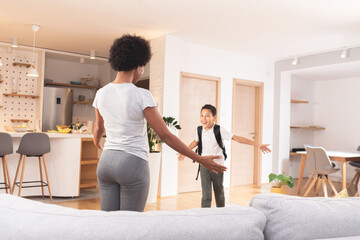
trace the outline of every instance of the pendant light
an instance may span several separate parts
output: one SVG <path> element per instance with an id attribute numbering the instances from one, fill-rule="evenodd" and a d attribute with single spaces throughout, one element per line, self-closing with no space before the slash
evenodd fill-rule
<path id="1" fill-rule="evenodd" d="M 18 39 L 15 37 L 13 37 L 12 42 L 12 47 L 17 48 L 18 46 Z"/>
<path id="2" fill-rule="evenodd" d="M 96 50 L 91 50 L 90 53 L 90 59 L 95 59 L 96 58 L 95 51 Z"/>
<path id="3" fill-rule="evenodd" d="M 32 65 L 29 72 L 28 71 L 27 76 L 32 77 L 39 77 L 39 74 L 37 70 L 36 71 L 35 62 L 35 37 L 36 31 L 37 33 L 40 27 L 37 25 L 33 24 L 32 26 L 33 34 L 34 32 L 33 37 L 33 56 Z"/>

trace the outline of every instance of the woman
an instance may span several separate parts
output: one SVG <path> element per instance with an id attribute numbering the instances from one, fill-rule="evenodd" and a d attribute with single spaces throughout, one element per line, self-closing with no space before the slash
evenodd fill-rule
<path id="1" fill-rule="evenodd" d="M 98 166 L 97 173 L 100 190 L 101 209 L 107 211 L 125 210 L 136 211 L 143 211 L 146 203 L 149 187 L 148 145 L 146 120 L 163 141 L 176 151 L 200 163 L 214 173 L 226 171 L 225 167 L 212 161 L 221 156 L 211 156 L 203 157 L 198 155 L 191 150 L 179 139 L 169 131 L 157 109 L 155 101 L 149 91 L 135 86 L 143 73 L 145 65 L 149 62 L 151 55 L 149 43 L 144 39 L 137 36 L 125 35 L 115 40 L 111 48 L 109 61 L 112 67 L 117 73 L 115 80 L 105 86 L 97 92 L 93 105 L 95 108 L 96 118 L 93 141 L 101 149 L 100 140 L 106 130 L 106 140 Z"/>

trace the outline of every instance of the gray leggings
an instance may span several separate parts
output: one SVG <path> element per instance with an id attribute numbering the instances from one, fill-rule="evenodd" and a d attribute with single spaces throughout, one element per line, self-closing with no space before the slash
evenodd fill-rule
<path id="1" fill-rule="evenodd" d="M 126 210 L 131 211 L 137 211 L 142 212 L 144 210 L 148 195 L 149 187 L 149 166 L 147 161 L 134 155 L 118 150 L 104 150 L 101 155 L 97 170 L 97 175 L 100 191 L 101 210 L 108 211 Z"/>

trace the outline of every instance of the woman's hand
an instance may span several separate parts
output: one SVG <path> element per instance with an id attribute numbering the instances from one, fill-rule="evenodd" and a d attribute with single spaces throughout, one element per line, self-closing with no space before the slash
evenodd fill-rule
<path id="1" fill-rule="evenodd" d="M 201 156 L 199 161 L 197 161 L 210 171 L 216 174 L 218 174 L 218 172 L 220 172 L 222 173 L 228 169 L 226 167 L 215 162 L 214 159 L 218 159 L 222 157 L 223 156 Z"/>
<path id="2" fill-rule="evenodd" d="M 269 153 L 272 151 L 267 147 L 271 144 L 261 144 L 257 147 L 264 153 Z"/>

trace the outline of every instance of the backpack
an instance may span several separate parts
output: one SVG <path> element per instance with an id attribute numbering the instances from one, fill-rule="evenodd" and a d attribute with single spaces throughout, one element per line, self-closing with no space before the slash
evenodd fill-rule
<path id="1" fill-rule="evenodd" d="M 214 134 L 217 142 L 219 146 L 222 150 L 224 157 L 225 161 L 227 159 L 227 155 L 226 152 L 225 147 L 223 144 L 221 136 L 220 127 L 219 125 L 215 124 L 214 127 Z M 198 143 L 198 147 L 195 152 L 201 156 L 202 152 L 202 131 L 203 127 L 202 126 L 198 126 L 197 129 L 198 139 L 199 139 Z M 196 179 L 197 181 L 200 171 L 200 164 L 199 163 Z"/>

